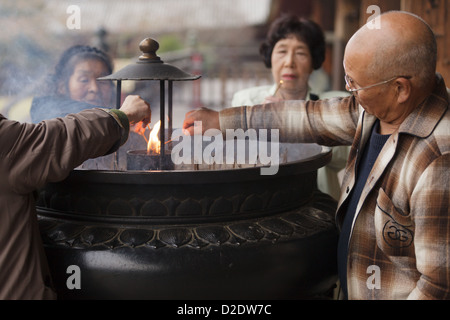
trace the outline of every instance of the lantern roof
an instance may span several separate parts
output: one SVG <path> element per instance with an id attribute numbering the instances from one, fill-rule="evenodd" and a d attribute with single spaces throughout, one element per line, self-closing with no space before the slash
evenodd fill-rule
<path id="1" fill-rule="evenodd" d="M 157 56 L 156 52 L 159 48 L 159 43 L 151 38 L 146 38 L 138 45 L 142 53 L 134 64 L 128 65 L 114 73 L 97 79 L 100 80 L 161 80 L 184 81 L 195 80 L 200 78 L 200 76 L 190 74 L 172 65 L 163 62 L 159 56 Z"/>

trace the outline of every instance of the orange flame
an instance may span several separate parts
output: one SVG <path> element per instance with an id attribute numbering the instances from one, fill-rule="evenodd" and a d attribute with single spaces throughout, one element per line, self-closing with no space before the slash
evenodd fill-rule
<path id="1" fill-rule="evenodd" d="M 142 136 L 145 140 L 147 144 L 147 154 L 160 154 L 161 144 L 160 146 L 160 141 L 158 137 L 159 131 L 160 131 L 161 121 L 158 121 L 152 129 L 148 126 L 147 127 L 150 131 L 149 138 L 147 139 L 145 135 L 146 127 L 144 127 L 143 126 L 143 122 L 140 122 L 134 125 L 133 131 Z M 166 142 L 166 143 L 170 142 L 170 140 Z"/>
<path id="2" fill-rule="evenodd" d="M 147 145 L 147 153 L 160 154 L 161 150 L 161 147 L 160 140 L 158 137 L 159 132 L 161 124 L 161 121 L 158 121 L 154 126 L 150 133 Z"/>

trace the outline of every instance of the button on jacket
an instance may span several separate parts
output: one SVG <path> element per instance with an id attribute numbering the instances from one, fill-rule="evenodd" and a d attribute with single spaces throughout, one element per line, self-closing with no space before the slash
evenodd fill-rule
<path id="1" fill-rule="evenodd" d="M 350 237 L 347 269 L 348 299 L 450 299 L 450 169 L 450 129 L 449 98 L 443 78 L 437 74 L 437 84 L 432 94 L 407 117 L 396 132 L 392 134 L 381 151 L 368 178 L 357 207 Z M 343 219 L 343 205 L 355 184 L 355 167 L 363 148 L 367 142 L 376 118 L 363 110 L 352 96 L 314 102 L 290 101 L 257 106 L 226 109 L 220 112 L 220 124 L 223 131 L 230 128 L 268 128 L 279 129 L 280 141 L 301 142 L 312 142 L 327 146 L 342 145 L 352 145 L 341 189 L 341 195 L 336 215 L 337 225 L 341 226 Z"/>

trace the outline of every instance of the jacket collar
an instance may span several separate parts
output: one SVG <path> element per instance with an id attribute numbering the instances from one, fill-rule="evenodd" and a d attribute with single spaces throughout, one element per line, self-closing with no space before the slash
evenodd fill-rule
<path id="1" fill-rule="evenodd" d="M 401 125 L 399 129 L 399 133 L 405 133 L 422 138 L 428 137 L 432 132 L 449 107 L 449 98 L 445 83 L 441 76 L 437 74 L 436 86 L 432 94 L 428 97 L 416 108 L 412 112 Z"/>

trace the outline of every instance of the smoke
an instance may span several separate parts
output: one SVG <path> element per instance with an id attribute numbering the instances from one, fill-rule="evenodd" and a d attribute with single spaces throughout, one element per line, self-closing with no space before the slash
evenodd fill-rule
<path id="1" fill-rule="evenodd" d="M 25 98 L 31 97 L 36 93 L 45 78 L 52 70 L 63 51 L 76 44 L 93 45 L 101 49 L 109 48 L 108 54 L 119 62 L 115 65 L 120 68 L 133 61 L 139 55 L 138 46 L 139 42 L 146 37 L 162 38 L 166 34 L 171 32 L 184 36 L 188 30 L 221 30 L 225 27 L 232 28 L 263 23 L 267 17 L 270 7 L 271 0 L 217 0 L 213 1 L 203 0 L 188 1 L 182 0 L 132 0 L 128 1 L 116 0 L 0 0 L 0 113 L 12 119 L 19 120 L 10 116 L 13 109 L 22 108 L 26 114 L 28 106 L 17 105 Z M 205 32 L 200 38 L 198 47 L 208 52 L 209 67 L 219 71 L 228 67 L 228 51 L 217 53 L 209 47 L 218 43 L 226 49 L 231 37 L 216 36 L 221 32 Z M 210 89 L 202 91 L 201 99 L 207 100 L 204 105 L 213 106 L 221 106 L 228 97 L 230 89 L 225 93 L 211 81 Z M 190 106 L 192 102 L 192 84 L 184 84 L 182 93 L 177 87 L 175 97 L 180 99 L 184 105 Z M 164 57 L 162 49 L 159 54 L 167 64 L 171 62 Z M 156 108 L 155 117 L 158 112 L 158 100 L 154 100 Z M 188 73 L 191 64 L 189 60 L 185 69 Z M 242 37 L 232 37 L 233 42 L 238 39 L 242 42 Z M 206 75 L 201 83 L 206 85 Z M 179 116 L 182 112 L 178 111 L 175 116 Z M 206 62 L 203 74 L 206 74 Z M 175 66 L 182 62 L 176 61 Z M 202 95 L 207 92 L 208 97 Z M 108 38 L 105 40 L 105 31 Z"/>
<path id="2" fill-rule="evenodd" d="M 69 16 L 64 7 L 51 8 L 53 0 L 16 1 L 2 0 L 0 4 L 0 51 L 0 113 L 12 119 L 22 121 L 29 121 L 30 99 L 40 92 L 47 76 L 52 72 L 59 56 L 64 50 L 75 44 L 88 44 L 91 39 L 95 37 L 95 33 L 85 33 L 78 30 L 73 31 L 67 28 L 66 21 Z M 12 117 L 19 114 L 19 118 Z"/>
<path id="3" fill-rule="evenodd" d="M 13 42 L 4 50 L 2 50 L 2 59 L 0 67 L 1 83 L 0 94 L 9 96 L 12 95 L 19 95 L 23 92 L 27 92 L 31 91 L 37 81 L 47 72 L 52 60 L 52 55 L 43 48 L 33 39 L 20 33 Z"/>

